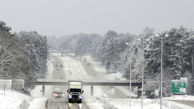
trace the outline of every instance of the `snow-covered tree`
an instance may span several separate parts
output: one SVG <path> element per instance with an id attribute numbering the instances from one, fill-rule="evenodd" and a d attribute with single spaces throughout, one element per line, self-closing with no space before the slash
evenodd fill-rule
<path id="1" fill-rule="evenodd" d="M 12 34 L 10 31 L 10 27 L 7 27 L 5 23 L 4 22 L 0 22 L 0 78 L 7 79 L 24 79 L 25 81 L 25 88 L 27 89 L 32 88 L 34 87 L 30 84 L 33 82 L 39 77 L 44 75 L 47 68 L 46 66 L 47 54 L 47 42 L 46 38 L 39 35 L 35 32 L 22 32 L 18 34 L 16 33 Z"/>
<path id="2" fill-rule="evenodd" d="M 161 51 L 161 39 L 163 39 L 164 44 L 163 51 L 164 51 L 163 55 L 163 59 L 164 79 L 164 90 L 165 90 L 163 94 L 168 97 L 171 90 L 170 88 L 171 84 L 171 80 L 175 79 L 179 79 L 181 77 L 185 77 L 186 72 L 187 73 L 191 73 L 191 63 L 190 59 L 192 58 L 192 52 L 194 40 L 190 40 L 193 38 L 190 36 L 190 32 L 186 29 L 182 27 L 179 29 L 174 28 L 169 31 L 163 33 L 158 36 L 152 37 L 150 40 L 150 44 L 148 48 L 146 50 L 146 56 L 145 54 L 146 61 L 145 63 L 146 67 L 146 71 L 145 73 L 148 80 L 149 81 L 150 81 L 154 78 L 158 78 L 158 77 L 160 73 L 160 65 L 161 59 L 160 55 Z M 152 86 L 155 86 L 159 85 L 159 81 L 155 82 L 157 83 L 152 82 L 152 85 L 150 83 L 148 89 Z"/>
<path id="3" fill-rule="evenodd" d="M 23 32 L 18 33 L 18 37 L 25 43 L 26 51 L 27 55 L 29 56 L 30 60 L 31 61 L 33 65 L 34 71 L 34 72 L 38 73 L 36 75 L 40 78 L 45 78 L 45 74 L 47 70 L 47 64 L 46 66 L 47 60 L 47 54 L 48 56 L 47 49 L 47 40 L 45 36 L 42 36 L 38 34 L 39 33 L 33 31 L 31 32 L 27 32 L 21 31 Z"/>

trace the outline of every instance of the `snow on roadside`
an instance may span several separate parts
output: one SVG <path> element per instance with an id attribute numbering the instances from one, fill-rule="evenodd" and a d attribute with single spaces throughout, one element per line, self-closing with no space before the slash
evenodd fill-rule
<path id="1" fill-rule="evenodd" d="M 92 65 L 93 69 L 101 75 L 103 75 L 103 79 L 108 80 L 117 80 L 115 81 L 120 80 L 127 80 L 122 76 L 124 75 L 120 72 L 112 73 L 108 73 L 107 75 L 106 70 L 107 69 L 98 62 L 93 60 L 91 56 L 84 56 L 83 55 L 82 60 L 85 60 L 87 64 L 88 63 L 89 63 L 91 67 Z M 100 79 L 99 77 L 98 79 Z"/>
<path id="2" fill-rule="evenodd" d="M 129 99 L 115 99 L 104 98 L 101 96 L 103 91 L 102 90 L 101 88 L 95 88 L 95 90 L 99 89 L 101 93 L 98 94 L 100 100 L 105 100 L 110 104 L 106 105 L 110 107 L 107 107 L 113 109 L 113 108 L 118 109 L 141 109 L 140 99 L 137 103 L 137 101 L 138 99 L 131 100 L 133 105 L 129 107 Z M 91 59 L 93 58 L 89 56 L 85 56 L 81 59 L 84 61 L 90 64 L 94 69 L 95 70 L 100 74 L 103 75 L 101 79 L 112 80 L 125 80 L 127 79 L 123 78 L 122 73 L 119 73 L 121 72 L 107 74 L 105 68 L 106 67 L 101 66 L 99 62 L 95 62 L 95 61 Z M 191 109 L 190 106 L 183 105 L 179 103 L 169 102 L 171 101 L 165 101 L 163 105 L 163 109 L 178 109 L 176 108 L 183 109 Z M 154 106 L 154 109 L 160 109 L 160 107 L 159 102 L 152 102 L 154 101 L 150 99 L 146 99 L 145 101 L 144 99 L 144 109 L 152 109 Z M 176 96 L 174 97 L 163 98 L 166 100 L 194 100 L 194 96 Z M 119 90 L 124 93 L 128 96 L 129 95 L 129 91 L 128 88 L 124 87 L 114 87 L 118 90 Z M 134 94 L 132 94 L 133 97 L 137 96 Z M 107 97 L 109 96 L 105 96 L 103 97 Z M 106 95 L 105 93 L 104 95 Z M 103 69 L 105 70 L 102 70 Z M 105 72 L 102 72 L 103 71 Z"/>
<path id="3" fill-rule="evenodd" d="M 44 97 L 40 97 L 42 98 L 34 98 L 34 99 L 31 103 L 28 109 L 46 109 L 46 103 L 48 98 Z"/>
<path id="4" fill-rule="evenodd" d="M 105 109 L 103 107 L 103 103 L 102 103 L 94 97 L 88 96 L 84 96 L 85 100 L 86 103 L 89 109 Z"/>
<path id="5" fill-rule="evenodd" d="M 5 90 L 5 94 L 3 90 L 0 90 L 0 109 L 25 109 L 21 107 L 24 106 L 26 106 L 27 109 L 28 103 L 29 102 L 30 102 L 32 98 L 31 97 L 21 93 L 11 90 Z"/>
<path id="6" fill-rule="evenodd" d="M 91 65 L 94 69 L 95 70 L 98 72 L 98 75 L 103 75 L 99 77 L 102 77 L 100 78 L 96 78 L 102 80 L 118 81 L 124 81 L 127 79 L 125 78 L 124 78 L 122 73 L 121 72 L 111 73 L 106 73 L 106 70 L 104 66 L 100 65 L 100 63 L 93 60 L 91 56 L 85 56 L 81 59 L 84 60 L 90 64 L 91 64 Z M 129 96 L 129 87 L 113 87 L 116 89 L 122 92 L 127 96 L 125 97 Z M 133 93 L 131 95 L 134 97 L 138 96 L 137 95 Z M 99 72 L 102 71 L 104 72 Z M 102 70 L 99 70 L 100 69 Z"/>
<path id="7" fill-rule="evenodd" d="M 194 96 L 186 95 L 173 95 L 175 96 L 168 97 L 164 97 L 165 100 L 183 100 L 190 101 L 194 101 Z"/>
<path id="8" fill-rule="evenodd" d="M 194 107 L 193 107 L 183 104 L 171 101 L 164 101 L 163 104 L 169 107 L 171 107 L 171 109 L 194 109 Z"/>
<path id="9" fill-rule="evenodd" d="M 131 104 L 130 106 L 130 102 L 129 99 L 117 99 L 107 98 L 103 98 L 110 103 L 110 104 L 114 106 L 115 109 L 141 109 L 141 100 L 139 99 L 132 99 Z M 152 100 L 148 99 L 144 99 L 144 109 L 153 109 L 154 106 L 154 109 L 160 109 L 160 104 L 157 102 L 153 102 Z M 164 105 L 163 104 L 163 109 L 173 109 L 169 107 L 168 107 Z"/>

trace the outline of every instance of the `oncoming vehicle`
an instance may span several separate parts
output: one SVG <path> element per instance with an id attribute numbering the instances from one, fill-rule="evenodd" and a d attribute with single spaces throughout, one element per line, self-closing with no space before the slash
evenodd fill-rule
<path id="1" fill-rule="evenodd" d="M 61 92 L 59 88 L 56 88 L 53 92 L 52 94 L 54 98 L 57 98 L 64 97 L 64 93 L 62 91 Z"/>
<path id="2" fill-rule="evenodd" d="M 53 97 L 57 98 L 64 97 L 64 93 L 63 93 L 59 91 L 54 91 L 53 93 Z"/>
<path id="3" fill-rule="evenodd" d="M 69 86 L 67 91 L 68 95 L 68 102 L 71 103 L 82 103 L 82 94 L 84 91 L 82 89 L 82 82 L 80 81 L 69 81 L 68 84 L 69 82 Z"/>

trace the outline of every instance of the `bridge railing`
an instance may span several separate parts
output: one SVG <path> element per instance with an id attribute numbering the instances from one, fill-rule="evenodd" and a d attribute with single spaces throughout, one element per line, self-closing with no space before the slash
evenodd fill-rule
<path id="1" fill-rule="evenodd" d="M 130 81 L 82 81 L 84 86 L 128 86 L 130 85 Z M 68 85 L 68 81 L 60 80 L 50 80 L 40 79 L 38 80 L 32 84 L 36 85 Z M 131 84 L 133 86 L 140 86 L 141 88 L 141 82 L 137 81 L 132 81 Z"/>

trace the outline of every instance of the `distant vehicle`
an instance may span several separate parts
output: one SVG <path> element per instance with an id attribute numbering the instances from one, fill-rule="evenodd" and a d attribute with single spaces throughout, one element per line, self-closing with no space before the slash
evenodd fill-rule
<path id="1" fill-rule="evenodd" d="M 55 88 L 52 94 L 54 96 L 52 97 L 59 98 L 64 97 L 65 94 L 62 92 L 60 88 Z"/>
<path id="2" fill-rule="evenodd" d="M 82 89 L 82 81 L 69 81 L 68 84 L 69 85 L 68 88 L 67 92 L 68 94 L 68 102 L 71 103 L 82 103 L 82 94 L 84 91 Z"/>
<path id="3" fill-rule="evenodd" d="M 59 91 L 54 91 L 53 93 L 53 97 L 58 98 L 64 97 L 64 93 Z"/>

